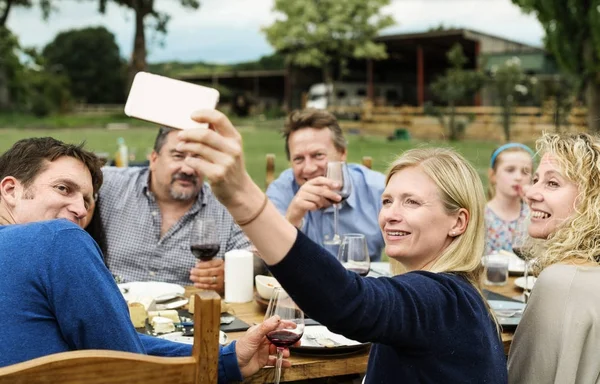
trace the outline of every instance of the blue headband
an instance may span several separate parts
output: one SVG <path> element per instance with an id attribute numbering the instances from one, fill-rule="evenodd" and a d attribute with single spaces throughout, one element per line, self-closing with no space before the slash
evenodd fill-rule
<path id="1" fill-rule="evenodd" d="M 521 143 L 508 143 L 501 146 L 494 151 L 491 157 L 490 164 L 490 168 L 494 168 L 495 162 L 499 154 L 505 150 L 512 148 L 520 148 L 526 151 L 533 157 L 535 154 L 532 149 L 525 145 Z"/>

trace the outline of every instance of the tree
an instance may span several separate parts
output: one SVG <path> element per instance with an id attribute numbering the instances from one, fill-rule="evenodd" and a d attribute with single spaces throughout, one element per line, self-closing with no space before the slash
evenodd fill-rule
<path id="1" fill-rule="evenodd" d="M 167 25 L 171 17 L 166 13 L 158 11 L 154 8 L 155 0 L 99 0 L 99 9 L 101 13 L 105 12 L 107 4 L 110 1 L 133 10 L 135 15 L 135 28 L 134 47 L 128 71 L 128 87 L 132 82 L 134 77 L 137 72 L 146 70 L 147 66 L 146 55 L 147 57 L 145 30 L 146 26 L 150 26 L 160 33 L 167 33 Z M 184 7 L 195 9 L 199 8 L 200 4 L 199 0 L 179 0 L 179 3 Z M 151 21 L 146 25 L 147 17 L 150 17 Z"/>
<path id="2" fill-rule="evenodd" d="M 11 57 L 12 53 L 12 49 L 17 47 L 12 44 L 16 41 L 9 32 L 5 29 L 8 18 L 13 7 L 19 6 L 29 8 L 33 6 L 33 0 L 0 0 L 0 45 L 4 46 L 0 50 L 0 110 L 11 108 L 12 103 L 11 96 L 15 90 L 9 88 L 9 83 L 12 83 L 14 88 L 15 79 L 11 78 L 10 72 L 15 70 L 14 63 L 14 59 Z M 43 20 L 47 19 L 52 9 L 51 4 L 51 0 L 37 0 L 42 12 Z"/>
<path id="3" fill-rule="evenodd" d="M 78 100 L 89 103 L 122 103 L 125 99 L 125 85 L 126 79 L 125 64 L 120 55 L 119 48 L 112 33 L 103 27 L 92 27 L 64 32 L 59 33 L 52 42 L 43 49 L 43 56 L 45 60 L 45 66 L 50 70 L 65 74 L 70 80 L 70 89 L 73 96 Z"/>
<path id="4" fill-rule="evenodd" d="M 532 90 L 537 82 L 537 80 L 532 81 L 525 74 L 521 66 L 519 57 L 512 57 L 500 66 L 493 66 L 491 69 L 491 74 L 493 81 L 493 85 L 495 89 L 502 108 L 502 114 L 503 130 L 506 142 L 509 142 L 511 134 L 511 121 L 515 106 L 518 101 L 522 101 L 531 96 Z"/>
<path id="5" fill-rule="evenodd" d="M 43 64 L 43 60 L 34 49 L 24 49 L 20 47 L 18 40 L 8 29 L 0 27 L 0 75 L 6 75 L 6 79 L 0 78 L 0 82 L 3 86 L 0 95 L 0 111 L 16 111 L 31 112 L 38 116 L 46 115 L 56 111 L 64 111 L 69 106 L 70 96 L 68 85 L 69 81 L 66 76 L 48 71 Z"/>
<path id="6" fill-rule="evenodd" d="M 596 0 L 511 0 L 526 12 L 536 14 L 545 31 L 545 46 L 555 57 L 560 67 L 564 70 L 577 78 L 584 93 L 588 112 L 588 128 L 595 133 L 600 133 L 600 81 L 600 2 Z"/>
<path id="7" fill-rule="evenodd" d="M 273 24 L 262 29 L 269 42 L 277 52 L 286 55 L 286 63 L 303 67 L 310 66 L 322 68 L 324 83 L 332 84 L 332 64 L 338 64 L 343 71 L 347 62 L 350 58 L 360 59 L 383 59 L 387 57 L 384 44 L 376 44 L 373 40 L 382 29 L 394 25 L 392 16 L 380 14 L 380 9 L 389 4 L 391 0 L 294 0 L 275 0 L 274 11 L 279 15 Z"/>
<path id="8" fill-rule="evenodd" d="M 17 38 L 6 28 L 0 26 L 0 110 L 7 110 L 12 109 L 15 105 L 20 103 L 24 96 L 24 88 L 23 84 L 25 79 L 24 68 L 19 59 L 21 52 Z"/>
<path id="9" fill-rule="evenodd" d="M 443 76 L 438 77 L 431 85 L 431 91 L 437 98 L 447 104 L 447 108 L 444 109 L 430 105 L 426 105 L 426 113 L 436 116 L 449 135 L 450 141 L 456 141 L 460 138 L 467 124 L 466 120 L 457 121 L 456 116 L 456 104 L 472 96 L 483 86 L 484 80 L 484 76 L 481 72 L 473 70 L 465 70 L 464 67 L 468 60 L 465 56 L 461 45 L 457 43 L 447 53 L 447 58 L 450 65 Z"/>
<path id="10" fill-rule="evenodd" d="M 11 10 L 15 6 L 20 6 L 28 8 L 32 7 L 33 3 L 33 0 L 0 0 L 0 27 L 5 27 Z M 48 17 L 52 9 L 51 4 L 51 0 L 39 0 L 38 3 L 42 11 L 44 20 Z"/>

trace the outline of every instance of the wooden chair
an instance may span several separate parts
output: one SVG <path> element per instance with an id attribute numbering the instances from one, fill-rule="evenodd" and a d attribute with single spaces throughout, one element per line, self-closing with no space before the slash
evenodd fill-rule
<path id="1" fill-rule="evenodd" d="M 221 306 L 219 295 L 213 291 L 205 291 L 195 295 L 194 328 L 194 340 L 192 357 L 157 357 L 125 352 L 102 350 L 85 350 L 65 352 L 46 356 L 9 366 L 0 369 L 0 384 L 48 384 L 52 383 L 69 384 L 139 384 L 144 383 L 163 384 L 217 384 L 218 374 L 218 345 Z"/>
<path id="2" fill-rule="evenodd" d="M 266 172 L 265 187 L 265 191 L 269 187 L 270 183 L 275 179 L 275 154 L 266 154 Z M 372 157 L 368 156 L 364 156 L 362 159 L 362 165 L 372 170 Z"/>

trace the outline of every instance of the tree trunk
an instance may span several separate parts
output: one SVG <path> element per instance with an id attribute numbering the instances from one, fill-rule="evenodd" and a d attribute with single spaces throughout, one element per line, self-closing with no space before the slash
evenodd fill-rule
<path id="1" fill-rule="evenodd" d="M 585 96 L 587 107 L 587 116 L 588 128 L 589 132 L 596 134 L 600 134 L 600 83 L 596 81 L 596 76 L 592 76 L 592 78 L 588 80 L 586 87 Z"/>
<path id="2" fill-rule="evenodd" d="M 504 134 L 506 142 L 510 142 L 510 138 L 512 108 L 513 107 L 512 100 L 508 99 L 513 97 L 510 95 L 504 100 L 503 111 L 503 126 Z"/>
<path id="3" fill-rule="evenodd" d="M 135 1 L 134 8 L 136 25 L 135 28 L 134 47 L 129 68 L 127 90 L 130 88 L 134 77 L 139 71 L 145 71 L 147 68 L 146 56 L 147 56 L 145 41 L 144 19 L 148 12 L 145 8 L 142 1 Z"/>
<path id="4" fill-rule="evenodd" d="M 2 15 L 0 15 L 0 27 L 4 27 L 6 24 L 10 11 L 11 7 L 13 3 L 13 0 L 6 0 L 6 5 L 2 13 Z"/>
<path id="5" fill-rule="evenodd" d="M 449 120 L 450 136 L 450 140 L 453 141 L 458 141 L 459 139 L 459 135 L 458 130 L 456 124 L 456 109 L 454 103 L 455 102 L 450 102 L 448 106 L 449 106 Z"/>
<path id="6" fill-rule="evenodd" d="M 335 90 L 333 85 L 333 81 L 332 76 L 330 65 L 327 63 L 322 66 L 323 80 L 324 84 L 326 85 L 327 105 L 329 107 L 331 106 L 334 100 Z M 331 84 L 331 89 L 329 92 L 329 87 Z"/>
<path id="7" fill-rule="evenodd" d="M 4 111 L 10 109 L 11 105 L 10 91 L 8 85 L 8 79 L 6 75 L 6 68 L 0 65 L 0 111 Z"/>

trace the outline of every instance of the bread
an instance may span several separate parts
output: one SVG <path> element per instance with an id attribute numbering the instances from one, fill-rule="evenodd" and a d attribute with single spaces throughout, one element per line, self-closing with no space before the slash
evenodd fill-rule
<path id="1" fill-rule="evenodd" d="M 134 302 L 132 303 L 128 303 L 129 312 L 131 320 L 135 328 L 141 328 L 145 327 L 145 323 L 148 316 L 146 309 L 142 303 Z"/>

